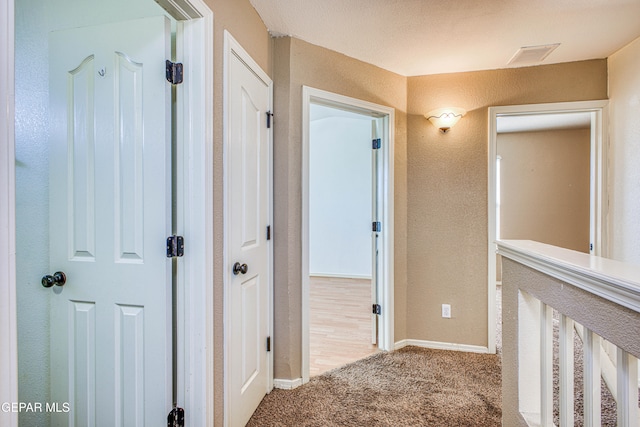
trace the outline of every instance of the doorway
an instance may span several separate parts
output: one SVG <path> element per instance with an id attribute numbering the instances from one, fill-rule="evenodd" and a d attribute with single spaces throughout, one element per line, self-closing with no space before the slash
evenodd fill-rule
<path id="1" fill-rule="evenodd" d="M 393 109 L 311 88 L 303 87 L 303 209 L 302 314 L 303 318 L 302 381 L 307 382 L 311 376 L 359 359 L 379 350 L 390 350 L 393 346 L 393 299 L 392 262 L 393 223 L 392 218 L 393 183 L 392 179 L 393 127 Z"/>
<path id="2" fill-rule="evenodd" d="M 606 228 L 603 224 L 606 208 L 606 143 L 605 145 L 607 101 L 583 101 L 564 103 L 527 105 L 489 108 L 489 253 L 488 262 L 489 352 L 496 352 L 496 318 L 500 289 L 495 286 L 500 283 L 500 272 L 495 242 L 499 238 L 514 238 L 538 241 L 606 257 Z M 539 186 L 551 175 L 557 188 L 545 189 Z M 510 181 L 517 177 L 518 183 L 505 182 L 504 172 L 510 174 Z M 563 167 L 563 163 L 571 162 L 572 168 Z M 512 200 L 522 195 L 527 197 L 517 201 Z M 562 181 L 565 188 L 559 188 Z M 506 209 L 506 216 L 500 213 Z M 507 156 L 510 164 L 505 164 Z M 555 203 L 549 203 L 550 197 Z M 507 203 L 505 197 L 511 198 Z"/>
<path id="3" fill-rule="evenodd" d="M 49 361 L 50 338 L 47 331 L 49 327 L 49 310 L 53 297 L 50 290 L 41 287 L 39 277 L 53 272 L 49 264 L 50 246 L 56 248 L 55 241 L 49 237 L 48 201 L 49 151 L 47 146 L 48 118 L 48 80 L 47 45 L 48 33 L 53 30 L 103 24 L 146 16 L 168 16 L 154 1 L 117 2 L 98 10 L 94 5 L 57 7 L 51 3 L 45 4 L 16 0 L 16 76 L 16 157 L 6 160 L 16 164 L 16 188 L 17 234 L 21 238 L 16 252 L 17 278 L 11 285 L 17 287 L 19 401 L 47 403 L 50 399 L 51 377 L 55 368 Z M 183 86 L 175 89 L 177 95 L 175 164 L 177 185 L 176 190 L 175 232 L 185 237 L 194 256 L 174 261 L 178 266 L 177 282 L 179 290 L 175 298 L 178 323 L 176 329 L 178 352 L 173 359 L 177 365 L 172 383 L 176 386 L 175 403 L 187 409 L 187 417 L 197 424 L 205 424 L 207 416 L 207 387 L 209 379 L 201 373 L 207 372 L 209 354 L 204 351 L 211 326 L 192 321 L 191 316 L 203 319 L 214 304 L 209 290 L 212 286 L 212 272 L 204 269 L 205 263 L 196 258 L 210 259 L 212 251 L 206 242 L 212 240 L 204 219 L 212 217 L 209 205 L 211 190 L 206 188 L 212 176 L 212 153 L 205 141 L 205 135 L 211 131 L 212 104 L 207 76 L 211 71 L 211 52 L 197 50 L 210 41 L 205 36 L 213 24 L 211 11 L 202 4 L 192 5 L 186 0 L 181 13 L 174 11 L 176 56 L 179 60 L 193 65 Z M 19 414 L 20 421 L 26 424 L 44 425 L 49 415 L 43 411 Z M 160 236 L 160 251 L 165 251 L 165 236 Z M 196 44 L 185 46 L 183 41 L 194 38 Z M 136 314 L 126 308 L 122 315 Z M 13 58 L 8 64 L 14 68 Z M 194 162 L 192 156 L 201 160 Z"/>

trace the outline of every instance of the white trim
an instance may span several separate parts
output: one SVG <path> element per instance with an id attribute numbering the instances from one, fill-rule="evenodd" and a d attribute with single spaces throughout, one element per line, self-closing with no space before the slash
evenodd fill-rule
<path id="1" fill-rule="evenodd" d="M 177 113 L 177 211 L 177 233 L 184 236 L 186 242 L 185 257 L 178 259 L 177 289 L 178 325 L 178 377 L 178 395 L 177 404 L 185 409 L 187 423 L 193 425 L 214 425 L 214 309 L 213 290 L 214 276 L 213 265 L 210 261 L 214 257 L 213 238 L 213 40 L 214 14 L 202 0 L 170 0 L 174 7 L 167 9 L 178 22 L 176 38 L 176 60 L 187 64 L 184 83 L 176 88 L 178 92 Z M 160 5 L 166 6 L 166 1 L 156 0 Z"/>
<path id="2" fill-rule="evenodd" d="M 240 60 L 260 79 L 269 86 L 269 110 L 273 110 L 273 83 L 271 79 L 226 29 L 224 35 L 223 68 L 223 218 L 223 266 L 230 265 L 230 253 L 228 219 L 230 215 L 230 196 L 228 161 L 229 131 L 229 95 L 228 91 L 229 73 L 229 65 L 232 54 Z M 229 294 L 226 290 L 231 280 L 231 270 L 227 268 L 223 272 L 223 311 L 224 337 L 223 342 L 224 362 L 223 366 L 224 372 L 223 400 L 224 410 L 224 426 L 228 425 L 230 408 L 229 395 L 230 386 L 228 379 L 230 351 L 229 346 L 229 339 L 231 332 Z M 274 315 L 273 302 L 273 238 L 269 242 L 268 265 L 269 270 L 267 275 L 269 279 L 268 293 L 269 307 L 268 333 L 273 338 L 273 319 Z M 269 186 L 268 190 L 269 208 L 269 220 L 272 225 L 273 213 L 273 129 L 269 129 Z M 274 370 L 273 350 L 267 354 L 268 362 L 268 380 L 267 388 L 269 392 L 274 386 L 273 374 Z"/>
<path id="3" fill-rule="evenodd" d="M 344 279 L 371 280 L 373 276 L 369 275 L 353 275 L 330 273 L 314 272 L 310 272 L 309 275 L 311 277 L 315 277 L 322 278 L 322 277 L 331 279 L 332 278 Z"/>
<path id="4" fill-rule="evenodd" d="M 293 380 L 281 379 L 274 379 L 273 382 L 274 388 L 287 390 L 291 390 L 303 385 L 303 381 L 302 378 L 298 378 Z"/>
<path id="5" fill-rule="evenodd" d="M 0 379 L 0 402 L 18 402 L 17 331 L 16 299 L 15 228 L 15 149 L 14 128 L 15 118 L 14 63 L 14 0 L 6 0 L 0 7 Z M 0 411 L 0 426 L 16 427 L 18 423 L 18 413 Z"/>
<path id="6" fill-rule="evenodd" d="M 615 303 L 640 313 L 640 267 L 638 266 L 566 249 L 531 241 L 511 240 L 497 241 L 498 253 L 503 256 L 555 278 L 570 284 Z"/>
<path id="7" fill-rule="evenodd" d="M 425 340 L 405 339 L 395 343 L 394 349 L 398 350 L 407 346 L 413 346 L 432 349 L 465 352 L 486 354 L 490 353 L 487 347 L 463 344 L 441 342 L 429 341 Z"/>
<path id="8" fill-rule="evenodd" d="M 489 107 L 488 122 L 489 143 L 488 154 L 488 291 L 488 347 L 491 353 L 496 353 L 496 332 L 495 328 L 496 316 L 496 253 L 497 249 L 495 241 L 496 231 L 496 166 L 495 161 L 497 153 L 497 131 L 496 120 L 498 116 L 509 116 L 577 112 L 590 112 L 594 114 L 592 121 L 592 144 L 591 185 L 592 189 L 591 206 L 591 237 L 594 244 L 594 255 L 606 256 L 608 252 L 606 216 L 608 203 L 606 182 L 607 170 L 607 136 L 608 104 L 607 100 L 587 101 Z"/>
<path id="9" fill-rule="evenodd" d="M 308 383 L 310 376 L 310 362 L 309 345 L 310 341 L 309 320 L 309 175 L 309 109 L 312 102 L 324 105 L 348 109 L 385 118 L 382 138 L 384 142 L 383 147 L 383 183 L 384 187 L 382 229 L 382 282 L 381 291 L 384 304 L 382 314 L 379 319 L 382 325 L 379 329 L 379 349 L 391 351 L 394 345 L 394 154 L 395 110 L 389 107 L 309 87 L 303 85 L 302 102 L 302 227 L 301 233 L 302 245 L 302 381 Z"/>

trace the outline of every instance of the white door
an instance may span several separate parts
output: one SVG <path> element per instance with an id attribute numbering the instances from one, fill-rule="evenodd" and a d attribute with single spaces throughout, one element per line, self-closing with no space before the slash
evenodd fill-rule
<path id="1" fill-rule="evenodd" d="M 233 53 L 228 55 L 228 142 L 227 163 L 228 215 L 226 226 L 229 234 L 228 239 L 227 292 L 229 296 L 229 312 L 225 315 L 230 324 L 228 342 L 228 356 L 229 425 L 233 427 L 245 425 L 268 390 L 269 377 L 266 341 L 269 329 L 269 264 L 267 234 L 269 214 L 269 132 L 267 128 L 267 113 L 270 101 L 270 82 L 261 78 Z"/>
<path id="2" fill-rule="evenodd" d="M 52 419 L 55 426 L 163 426 L 172 405 L 171 324 L 171 261 L 167 258 L 165 241 L 171 229 L 170 205 L 171 189 L 170 156 L 170 85 L 164 80 L 165 62 L 170 52 L 170 26 L 166 17 L 155 18 L 54 32 L 50 38 L 50 269 L 66 273 L 66 285 L 52 287 L 51 310 L 51 400 L 62 405 Z M 69 411 L 65 411 L 62 402 L 67 402 Z"/>

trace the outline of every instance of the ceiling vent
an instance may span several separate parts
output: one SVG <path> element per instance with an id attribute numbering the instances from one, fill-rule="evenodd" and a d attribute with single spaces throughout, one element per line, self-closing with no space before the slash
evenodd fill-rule
<path id="1" fill-rule="evenodd" d="M 546 45 L 522 47 L 512 56 L 507 65 L 530 65 L 540 63 L 554 50 L 561 44 L 557 43 L 555 44 L 550 44 Z"/>

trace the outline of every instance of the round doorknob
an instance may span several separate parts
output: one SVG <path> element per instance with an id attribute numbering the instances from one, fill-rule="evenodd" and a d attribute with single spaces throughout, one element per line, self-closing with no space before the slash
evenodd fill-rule
<path id="1" fill-rule="evenodd" d="M 62 286 L 66 283 L 66 276 L 64 272 L 59 271 L 51 275 L 47 275 L 42 278 L 41 283 L 45 288 L 49 288 L 53 286 L 53 285 Z"/>
<path id="2" fill-rule="evenodd" d="M 238 275 L 239 273 L 246 274 L 248 270 L 248 268 L 247 264 L 241 264 L 238 262 L 236 262 L 233 266 L 233 273 L 234 275 Z"/>

